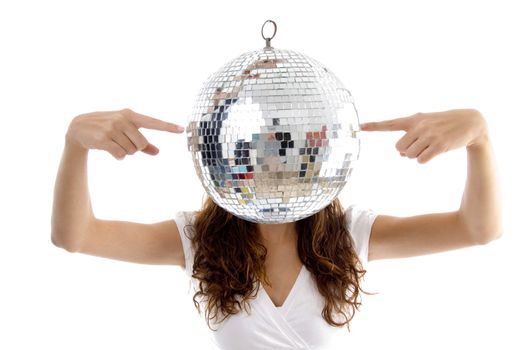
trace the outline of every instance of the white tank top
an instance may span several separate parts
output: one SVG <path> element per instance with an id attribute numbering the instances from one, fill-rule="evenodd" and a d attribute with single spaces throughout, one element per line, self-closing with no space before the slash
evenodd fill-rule
<path id="1" fill-rule="evenodd" d="M 338 334 L 343 331 L 348 332 L 346 327 L 335 327 L 328 324 L 321 314 L 324 304 L 324 299 L 317 289 L 316 283 L 311 273 L 303 265 L 294 284 L 282 306 L 276 307 L 266 292 L 261 286 L 255 299 L 250 302 L 250 314 L 243 310 L 235 315 L 231 315 L 221 323 L 216 324 L 211 321 L 211 326 L 218 331 L 210 331 L 214 349 L 242 350 L 273 349 L 331 349 Z M 368 247 L 372 224 L 378 214 L 371 209 L 352 204 L 345 211 L 347 224 L 350 230 L 355 249 L 362 263 L 366 268 L 368 261 Z M 191 211 L 178 211 L 174 218 L 181 236 L 185 258 L 185 272 L 190 278 L 194 291 L 197 287 L 197 281 L 191 277 L 194 256 L 190 241 L 184 233 L 183 228 L 185 224 L 192 224 L 195 212 Z M 205 322 L 204 326 L 208 328 Z"/>

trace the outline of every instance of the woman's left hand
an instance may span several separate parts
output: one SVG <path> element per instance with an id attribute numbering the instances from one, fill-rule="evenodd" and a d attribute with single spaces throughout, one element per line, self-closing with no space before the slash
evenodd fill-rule
<path id="1" fill-rule="evenodd" d="M 425 163 L 439 154 L 461 147 L 475 147 L 487 141 L 488 131 L 486 121 L 480 112 L 474 109 L 455 109 L 441 112 L 419 113 L 406 117 L 383 121 L 359 124 L 362 131 L 390 131 L 403 130 L 407 132 L 396 144 L 396 148 L 402 157 L 417 158 L 419 163 Z"/>

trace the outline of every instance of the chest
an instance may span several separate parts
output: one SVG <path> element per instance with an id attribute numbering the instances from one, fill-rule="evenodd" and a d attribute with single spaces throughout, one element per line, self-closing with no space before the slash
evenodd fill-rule
<path id="1" fill-rule="evenodd" d="M 303 265 L 297 253 L 295 246 L 291 247 L 280 247 L 272 249 L 268 249 L 267 258 L 265 262 L 266 273 L 270 283 L 270 285 L 261 281 L 263 288 L 276 307 L 280 307 L 283 305 L 294 286 L 301 272 Z"/>
<path id="2" fill-rule="evenodd" d="M 261 284 L 256 298 L 251 301 L 250 313 L 242 312 L 231 316 L 220 324 L 218 332 L 212 332 L 215 342 L 225 349 L 338 349 L 342 347 L 331 347 L 333 339 L 344 328 L 332 327 L 322 318 L 322 311 L 324 304 L 324 299 L 318 291 L 314 280 L 303 264 L 297 279 L 281 306 L 275 306 L 283 300 L 278 300 L 277 293 L 273 293 L 274 289 L 268 288 L 270 295 Z M 271 278 L 277 287 L 284 287 L 274 281 L 283 279 L 284 273 L 278 273 L 276 277 L 270 272 Z"/>

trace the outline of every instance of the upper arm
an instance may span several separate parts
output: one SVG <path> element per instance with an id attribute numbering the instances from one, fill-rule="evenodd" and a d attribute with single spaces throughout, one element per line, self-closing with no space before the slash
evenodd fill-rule
<path id="1" fill-rule="evenodd" d="M 462 221 L 458 211 L 453 212 L 435 213 L 406 217 L 400 217 L 384 215 L 378 215 L 372 225 L 369 246 L 369 260 L 410 257 L 429 254 L 471 246 L 477 244 Z"/>
<path id="2" fill-rule="evenodd" d="M 130 262 L 145 264 L 174 265 L 185 266 L 185 262 L 181 239 L 176 223 L 172 219 L 156 223 L 148 224 L 123 221 L 119 221 L 95 219 L 84 238 L 73 251 L 86 254 Z"/>

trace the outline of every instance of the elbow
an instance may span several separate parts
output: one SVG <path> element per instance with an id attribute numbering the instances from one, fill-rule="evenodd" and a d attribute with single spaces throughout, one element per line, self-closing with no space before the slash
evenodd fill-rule
<path id="1" fill-rule="evenodd" d="M 485 222 L 483 223 L 479 222 L 475 225 L 468 225 L 465 219 L 460 214 L 460 224 L 462 227 L 461 231 L 465 233 L 472 245 L 485 245 L 502 237 L 503 231 L 502 220 L 494 220 L 490 222 Z"/>
<path id="2" fill-rule="evenodd" d="M 62 238 L 58 238 L 61 236 L 52 232 L 51 237 L 51 243 L 56 247 L 61 248 L 71 253 L 74 253 L 78 251 L 78 244 L 74 244 L 71 242 Z"/>
<path id="3" fill-rule="evenodd" d="M 479 231 L 474 234 L 474 241 L 475 245 L 485 245 L 502 237 L 502 230 L 489 230 L 485 231 Z"/>

